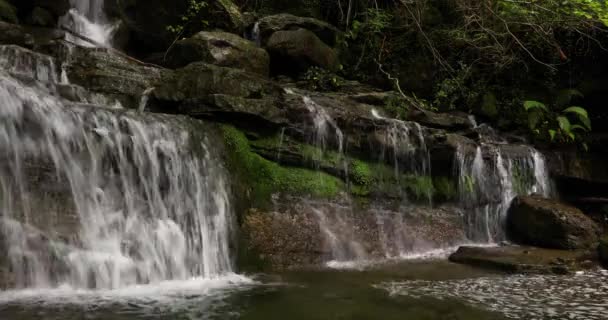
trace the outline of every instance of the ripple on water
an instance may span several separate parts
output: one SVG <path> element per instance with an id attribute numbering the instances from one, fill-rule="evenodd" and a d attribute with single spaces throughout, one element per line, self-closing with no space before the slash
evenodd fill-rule
<path id="1" fill-rule="evenodd" d="M 608 271 L 598 270 L 599 271 L 581 272 L 571 276 L 525 276 L 521 275 L 504 277 L 488 277 L 473 279 L 441 281 L 423 281 L 419 280 L 398 282 L 388 282 L 376 286 L 388 291 L 392 295 L 400 295 L 418 298 L 425 297 L 433 297 L 441 299 L 455 298 L 463 300 L 471 305 L 502 313 L 509 318 L 533 320 L 560 319 L 576 319 L 597 320 L 606 319 L 608 312 Z"/>

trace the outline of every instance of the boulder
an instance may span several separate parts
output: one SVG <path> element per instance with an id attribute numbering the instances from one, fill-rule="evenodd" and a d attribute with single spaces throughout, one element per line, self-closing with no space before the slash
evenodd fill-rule
<path id="1" fill-rule="evenodd" d="M 291 31 L 301 29 L 305 29 L 310 31 L 316 35 L 322 41 L 331 47 L 336 46 L 342 33 L 336 28 L 330 24 L 314 18 L 300 17 L 289 14 L 278 14 L 276 15 L 266 16 L 258 21 L 259 35 L 262 45 L 265 45 L 270 38 L 275 32 L 282 31 Z"/>
<path id="2" fill-rule="evenodd" d="M 31 12 L 34 8 L 38 7 L 46 10 L 52 15 L 55 22 L 59 17 L 64 15 L 71 7 L 70 0 L 11 0 L 11 1 L 19 11 L 21 15 Z"/>
<path id="3" fill-rule="evenodd" d="M 298 30 L 279 31 L 272 34 L 267 43 L 266 47 L 271 57 L 271 66 L 272 72 L 281 74 L 302 72 L 313 66 L 317 66 L 334 71 L 336 71 L 339 67 L 338 55 L 335 50 L 330 47 L 321 40 L 311 31 L 304 29 L 296 29 Z"/>
<path id="4" fill-rule="evenodd" d="M 14 24 L 18 23 L 17 11 L 15 7 L 9 3 L 4 0 L 0 0 L 0 21 L 2 21 Z"/>
<path id="5" fill-rule="evenodd" d="M 449 260 L 453 262 L 510 273 L 537 274 L 567 274 L 582 269 L 592 267 L 594 258 L 592 254 L 584 250 L 573 251 L 569 250 L 564 250 L 546 249 L 531 247 L 508 246 L 500 247 L 471 247 L 463 246 L 450 256 Z"/>
<path id="6" fill-rule="evenodd" d="M 252 42 L 244 39 L 237 35 L 225 32 L 200 32 L 192 37 L 184 40 L 178 41 L 169 52 L 167 64 L 172 67 L 183 67 L 191 63 L 200 61 L 220 66 L 235 68 L 267 76 L 269 71 L 269 57 L 266 51 L 258 47 Z"/>
<path id="7" fill-rule="evenodd" d="M 548 248 L 563 249 L 579 249 L 590 248 L 598 243 L 600 230 L 597 224 L 578 209 L 556 201 L 537 196 L 523 196 L 515 199 L 509 209 L 507 218 L 508 230 L 510 237 L 517 242 L 524 244 Z"/>

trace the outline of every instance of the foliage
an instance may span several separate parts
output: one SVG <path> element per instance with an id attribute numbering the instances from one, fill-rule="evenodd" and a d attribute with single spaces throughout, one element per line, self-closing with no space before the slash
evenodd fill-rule
<path id="1" fill-rule="evenodd" d="M 355 184 L 362 186 L 368 186 L 368 187 L 372 184 L 373 180 L 372 170 L 368 164 L 362 161 L 358 160 L 354 160 L 351 165 L 350 174 L 352 179 Z"/>
<path id="2" fill-rule="evenodd" d="M 340 77 L 328 70 L 318 67 L 310 67 L 304 75 L 304 80 L 307 82 L 308 86 L 311 90 L 322 91 L 336 91 L 341 87 L 344 80 Z"/>
<path id="3" fill-rule="evenodd" d="M 591 131 L 591 122 L 587 110 L 578 106 L 565 107 L 570 101 L 572 96 L 581 94 L 575 90 L 568 90 L 560 95 L 559 94 L 554 108 L 550 108 L 545 104 L 541 102 L 532 100 L 525 101 L 523 105 L 528 114 L 528 121 L 529 129 L 538 137 L 548 137 L 551 142 L 555 142 L 568 143 L 577 141 L 582 142 L 585 149 L 587 145 L 583 142 L 584 134 Z M 565 108 L 558 112 L 552 109 L 560 109 Z M 566 96 L 571 98 L 564 98 Z"/>
<path id="4" fill-rule="evenodd" d="M 207 8 L 208 4 L 206 0 L 189 0 L 188 7 L 185 14 L 180 18 L 181 22 L 176 25 L 170 25 L 165 28 L 178 39 L 183 35 L 191 31 L 187 29 L 194 24 L 199 24 L 203 26 L 207 26 L 209 22 L 201 17 L 203 10 Z"/>

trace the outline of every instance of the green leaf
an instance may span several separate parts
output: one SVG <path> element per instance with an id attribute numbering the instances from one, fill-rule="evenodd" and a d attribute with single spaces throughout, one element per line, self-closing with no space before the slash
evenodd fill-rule
<path id="1" fill-rule="evenodd" d="M 562 111 L 564 113 L 572 113 L 585 118 L 588 118 L 588 113 L 584 108 L 576 106 L 572 106 L 568 108 L 567 108 Z"/>
<path id="2" fill-rule="evenodd" d="M 589 131 L 588 129 L 580 125 L 576 124 L 571 126 L 571 131 L 573 131 L 579 129 L 585 132 Z"/>
<path id="3" fill-rule="evenodd" d="M 542 113 L 537 109 L 538 110 L 534 110 L 528 113 L 528 120 L 529 128 L 532 130 L 534 130 L 538 125 L 542 117 Z"/>
<path id="4" fill-rule="evenodd" d="M 531 100 L 529 100 L 524 102 L 524 107 L 526 111 L 528 111 L 538 109 L 548 112 L 546 105 L 540 102 Z"/>
<path id="5" fill-rule="evenodd" d="M 559 126 L 562 131 L 567 134 L 570 133 L 571 129 L 571 124 L 568 118 L 564 116 L 558 116 L 557 119 Z"/>
<path id="6" fill-rule="evenodd" d="M 554 141 L 557 131 L 552 129 L 551 129 L 549 130 L 548 130 L 550 137 L 551 141 Z"/>

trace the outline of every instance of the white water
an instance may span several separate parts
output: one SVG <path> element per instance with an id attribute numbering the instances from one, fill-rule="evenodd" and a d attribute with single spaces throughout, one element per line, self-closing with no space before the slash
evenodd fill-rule
<path id="1" fill-rule="evenodd" d="M 79 35 L 86 37 L 96 42 L 96 45 L 70 34 L 66 34 L 67 40 L 82 46 L 95 46 L 100 45 L 104 47 L 111 47 L 112 37 L 117 27 L 116 23 L 111 23 L 107 18 L 104 9 L 104 0 L 70 0 L 71 9 L 64 16 L 60 18 L 59 25 L 68 29 Z"/>
<path id="2" fill-rule="evenodd" d="M 539 194 L 548 197 L 552 194 L 544 157 L 536 150 L 530 147 L 518 146 L 519 150 L 512 158 L 505 157 L 500 145 L 485 144 L 476 147 L 474 154 L 466 152 L 464 146 L 460 147 L 456 155 L 456 162 L 455 166 L 459 177 L 459 196 L 461 205 L 467 209 L 466 219 L 468 236 L 473 241 L 480 243 L 498 243 L 506 240 L 505 229 L 506 215 L 512 200 L 519 195 Z"/>
<path id="3" fill-rule="evenodd" d="M 28 53 L 20 52 L 17 57 L 0 56 L 0 141 L 0 236 L 3 236 L 10 268 L 14 274 L 16 288 L 32 288 L 115 289 L 144 284 L 158 284 L 168 280 L 219 279 L 233 274 L 229 245 L 233 219 L 225 173 L 208 141 L 198 129 L 189 130 L 196 123 L 184 119 L 139 114 L 90 105 L 78 106 L 58 98 L 53 90 L 57 78 L 53 61 L 47 57 L 31 60 Z M 54 194 L 44 194 L 43 187 L 57 189 L 50 207 L 43 201 Z M 17 77 L 38 80 L 21 82 Z M 192 136 L 192 132 L 199 132 L 201 136 Z M 54 224 L 61 220 L 61 228 Z"/>

